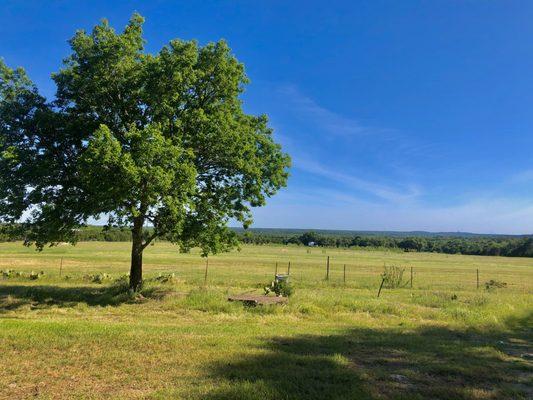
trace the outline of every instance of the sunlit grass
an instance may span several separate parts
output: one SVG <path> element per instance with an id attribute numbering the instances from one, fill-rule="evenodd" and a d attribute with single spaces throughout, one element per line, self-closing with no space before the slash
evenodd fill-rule
<path id="1" fill-rule="evenodd" d="M 164 242 L 148 248 L 145 257 L 145 286 L 141 296 L 129 294 L 113 281 L 128 272 L 129 243 L 81 243 L 75 247 L 64 245 L 37 253 L 16 243 L 1 243 L 0 248 L 0 269 L 12 269 L 20 272 L 45 271 L 45 275 L 35 281 L 23 276 L 0 281 L 0 398 L 80 399 L 137 398 L 162 399 L 382 399 L 525 399 L 531 397 L 531 352 L 533 272 L 533 259 L 346 250 L 272 246 L 244 246 L 241 251 L 210 257 L 207 282 L 204 286 L 205 262 L 197 253 L 179 254 L 176 248 Z M 251 292 L 259 294 L 274 275 L 276 261 L 279 273 L 285 271 L 290 260 L 295 293 L 288 305 L 250 308 L 226 301 L 229 294 Z M 376 298 L 384 263 L 406 267 L 405 279 L 414 268 L 413 288 L 386 289 Z M 111 276 L 104 284 L 91 283 L 85 276 L 105 272 Z M 491 279 L 508 283 L 506 288 L 485 290 L 483 283 Z M 160 274 L 175 273 L 171 283 L 161 284 L 153 281 Z M 330 281 L 325 280 L 327 255 L 330 259 Z M 476 269 L 480 269 L 480 289 L 476 288 Z M 344 263 L 347 271 L 344 283 Z"/>

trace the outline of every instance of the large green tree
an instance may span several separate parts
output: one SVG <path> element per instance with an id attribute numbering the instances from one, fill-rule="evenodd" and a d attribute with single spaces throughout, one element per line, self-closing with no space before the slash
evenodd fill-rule
<path id="1" fill-rule="evenodd" d="M 105 20 L 89 33 L 79 30 L 70 41 L 72 52 L 64 61 L 63 69 L 52 76 L 58 88 L 54 102 L 46 102 L 21 69 L 13 70 L 0 63 L 0 219 L 10 222 L 25 219 L 28 231 L 26 242 L 39 248 L 62 241 L 75 241 L 75 228 L 84 225 L 89 218 L 107 217 L 110 225 L 129 226 L 132 233 L 130 287 L 137 290 L 142 282 L 142 256 L 144 248 L 155 238 L 164 236 L 185 250 L 198 245 L 205 254 L 226 250 L 236 245 L 236 236 L 226 226 L 231 218 L 247 226 L 252 222 L 251 208 L 260 206 L 286 184 L 290 159 L 273 140 L 266 116 L 247 115 L 243 111 L 240 96 L 247 81 L 243 66 L 233 55 L 224 40 L 201 47 L 194 41 L 173 40 L 154 55 L 145 53 L 142 32 L 143 17 L 135 13 L 122 33 L 116 33 Z"/>

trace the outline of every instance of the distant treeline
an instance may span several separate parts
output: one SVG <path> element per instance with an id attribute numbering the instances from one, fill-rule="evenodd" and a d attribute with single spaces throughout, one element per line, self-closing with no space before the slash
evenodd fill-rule
<path id="1" fill-rule="evenodd" d="M 400 249 L 404 251 L 429 252 L 456 254 L 527 257 L 533 257 L 533 237 L 487 236 L 449 237 L 439 236 L 431 237 L 427 236 L 421 237 L 367 236 L 357 235 L 353 236 L 339 235 L 326 235 L 313 232 L 306 232 L 300 235 L 284 235 L 279 233 L 273 234 L 248 232 L 240 234 L 243 242 L 253 244 L 293 244 L 309 246 L 332 247 L 360 247 L 394 249 Z"/>
<path id="2" fill-rule="evenodd" d="M 243 243 L 260 245 L 267 244 L 275 244 L 347 248 L 351 247 L 370 248 L 396 249 L 405 251 L 476 255 L 524 257 L 533 257 L 533 236 L 527 236 L 479 235 L 467 234 L 463 237 L 458 234 L 451 236 L 436 235 L 431 237 L 426 233 L 422 236 L 402 236 L 397 233 L 361 234 L 352 234 L 340 231 L 331 233 L 313 232 L 315 231 L 304 232 L 292 230 L 270 230 L 254 229 L 250 230 L 234 229 Z M 118 242 L 131 240 L 131 231 L 126 228 L 112 228 L 104 229 L 100 226 L 89 226 L 79 229 L 76 233 L 78 241 L 99 241 Z M 24 231 L 20 226 L 0 225 L 0 241 L 7 241 L 24 240 Z M 148 228 L 146 235 L 151 234 Z"/>

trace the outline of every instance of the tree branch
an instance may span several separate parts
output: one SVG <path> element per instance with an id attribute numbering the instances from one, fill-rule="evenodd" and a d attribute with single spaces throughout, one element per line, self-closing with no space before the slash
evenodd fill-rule
<path id="1" fill-rule="evenodd" d="M 145 242 L 141 247 L 143 251 L 158 235 L 159 237 L 159 231 L 158 233 L 155 229 L 154 232 Z"/>

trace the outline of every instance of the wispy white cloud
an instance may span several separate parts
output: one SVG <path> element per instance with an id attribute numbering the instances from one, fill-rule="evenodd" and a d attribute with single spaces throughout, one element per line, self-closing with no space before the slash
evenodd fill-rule
<path id="1" fill-rule="evenodd" d="M 396 203 L 403 202 L 417 198 L 421 194 L 421 190 L 415 185 L 411 184 L 404 186 L 393 187 L 388 185 L 373 182 L 351 175 L 333 170 L 317 162 L 296 156 L 293 159 L 294 167 L 299 169 L 305 172 L 320 176 L 344 185 L 350 191 L 356 190 L 365 192 L 381 199 Z"/>
<path id="2" fill-rule="evenodd" d="M 262 97 L 274 102 L 274 120 L 282 133 L 279 137 L 285 148 L 292 155 L 294 175 L 286 189 L 271 199 L 266 207 L 256 210 L 256 226 L 270 227 L 377 230 L 465 231 L 487 233 L 533 233 L 533 204 L 527 191 L 529 184 L 533 182 L 533 169 L 527 169 L 501 182 L 476 179 L 483 165 L 481 160 L 474 158 L 460 159 L 452 154 L 445 138 L 438 141 L 433 140 L 434 135 L 417 135 L 399 130 L 367 126 L 362 120 L 328 109 L 320 100 L 309 97 L 293 85 L 281 85 L 269 83 Z"/>
<path id="3" fill-rule="evenodd" d="M 387 184 L 379 182 L 379 176 L 375 181 L 364 179 L 346 172 L 350 168 L 339 171 L 341 165 L 334 169 L 321 163 L 309 154 L 320 152 L 314 141 L 304 141 L 292 142 L 290 135 L 283 134 L 280 137 L 290 150 L 294 168 L 345 186 L 347 194 L 351 194 L 356 191 L 379 200 L 385 200 L 392 203 L 411 201 L 420 195 L 421 191 L 417 185 L 409 183 L 405 184 Z M 392 130 L 365 126 L 361 124 L 355 119 L 349 118 L 327 109 L 311 98 L 305 95 L 294 85 L 279 85 L 274 87 L 290 108 L 291 114 L 300 116 L 308 123 L 323 137 L 330 135 L 339 137 L 339 146 L 351 146 L 344 139 L 358 135 L 360 140 L 371 141 L 372 145 L 376 143 L 390 142 L 397 134 L 391 135 Z M 403 146 L 407 146 L 407 141 L 402 140 L 394 144 L 393 149 L 395 153 L 402 150 Z M 420 151 L 421 145 L 411 145 L 408 151 Z M 299 126 L 299 130 L 307 128 Z"/>
<path id="4" fill-rule="evenodd" d="M 355 119 L 346 117 L 330 110 L 320 105 L 313 99 L 305 95 L 294 85 L 285 85 L 277 88 L 278 92 L 284 96 L 289 102 L 292 110 L 299 113 L 305 117 L 311 120 L 321 128 L 330 134 L 334 135 L 343 136 L 365 135 L 388 132 L 391 130 L 367 126 L 363 125 Z"/>

